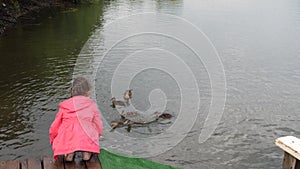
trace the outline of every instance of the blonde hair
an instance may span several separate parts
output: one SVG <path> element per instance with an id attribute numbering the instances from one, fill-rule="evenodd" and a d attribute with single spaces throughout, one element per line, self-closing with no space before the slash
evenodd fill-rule
<path id="1" fill-rule="evenodd" d="M 91 90 L 91 86 L 88 80 L 83 77 L 78 77 L 74 79 L 71 87 L 71 94 L 72 98 L 74 96 L 78 96 L 82 95 L 83 96 L 87 96 L 88 92 Z"/>

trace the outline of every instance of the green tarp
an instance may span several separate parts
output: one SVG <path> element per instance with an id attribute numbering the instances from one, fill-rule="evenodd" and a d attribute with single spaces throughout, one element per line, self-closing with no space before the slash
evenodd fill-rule
<path id="1" fill-rule="evenodd" d="M 113 153 L 108 151 L 104 149 L 101 149 L 100 151 L 99 157 L 98 155 L 102 168 L 103 169 L 180 169 L 175 167 L 174 167 L 157 163 L 152 161 L 141 158 L 132 157 L 124 155 Z"/>

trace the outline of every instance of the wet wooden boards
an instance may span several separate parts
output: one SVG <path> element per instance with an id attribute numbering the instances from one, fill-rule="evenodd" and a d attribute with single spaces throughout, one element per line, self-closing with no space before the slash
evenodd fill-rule
<path id="1" fill-rule="evenodd" d="M 18 160 L 10 161 L 0 162 L 0 169 L 101 169 L 101 166 L 98 158 L 97 155 L 93 155 L 89 161 L 84 161 L 79 157 L 75 157 L 74 161 L 70 162 L 66 162 L 61 156 L 58 160 L 54 160 L 52 157 L 48 156 L 43 157 L 39 158 L 31 158 L 23 160 Z"/>
<path id="2" fill-rule="evenodd" d="M 300 169 L 300 161 L 299 163 L 300 157 L 300 139 L 297 138 L 293 136 L 284 136 L 286 137 L 281 137 L 277 139 L 276 138 L 275 144 L 279 147 L 284 150 L 284 154 L 283 165 L 282 164 L 283 169 Z"/>

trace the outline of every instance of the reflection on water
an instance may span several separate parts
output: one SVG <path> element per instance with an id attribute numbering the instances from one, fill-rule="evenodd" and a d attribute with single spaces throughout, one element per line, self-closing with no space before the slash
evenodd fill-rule
<path id="1" fill-rule="evenodd" d="M 122 16 L 144 12 L 159 12 L 181 16 L 192 22 L 206 33 L 215 46 L 219 53 L 225 69 L 227 82 L 227 100 L 223 117 L 212 137 L 206 143 L 198 144 L 198 137 L 206 116 L 210 97 L 208 88 L 210 83 L 206 72 L 200 67 L 196 78 L 203 84 L 201 92 L 202 96 L 200 114 L 195 125 L 188 135 L 178 146 L 162 155 L 151 158 L 156 161 L 185 168 L 281 168 L 282 153 L 273 143 L 275 138 L 286 135 L 300 136 L 299 128 L 300 92 L 298 88 L 300 84 L 299 54 L 300 24 L 300 3 L 296 0 L 287 1 L 283 0 L 273 1 L 248 0 L 244 1 L 232 0 L 228 1 L 222 0 L 217 2 L 206 0 L 153 0 L 149 1 L 143 0 L 129 1 L 117 0 L 115 1 L 105 1 L 101 4 L 89 7 L 82 7 L 77 11 L 66 13 L 53 13 L 52 17 L 36 20 L 36 24 L 19 27 L 0 40 L 0 132 L 0 160 L 17 159 L 51 153 L 48 137 L 48 129 L 54 117 L 58 103 L 69 96 L 68 89 L 77 56 L 85 42 L 93 32 L 99 32 L 100 37 L 104 30 L 102 26 Z M 159 81 L 158 75 L 173 83 L 164 73 L 153 71 L 139 73 L 131 84 L 138 87 L 135 103 L 139 109 L 144 110 L 149 107 L 148 99 L 144 99 L 152 89 L 156 85 L 171 94 L 169 107 L 176 109 L 177 98 L 178 94 L 168 90 L 164 81 L 160 85 L 154 81 Z M 105 102 L 110 99 L 109 86 L 99 86 L 100 100 Z M 104 117 L 113 119 L 118 117 L 109 114 L 111 107 L 102 105 L 101 109 Z M 100 70 L 105 73 L 98 80 L 109 76 L 112 64 L 103 65 Z M 154 75 L 150 84 L 143 89 L 143 82 L 148 81 L 146 77 Z M 147 128 L 135 129 L 140 134 L 149 132 Z M 90 47 L 95 48 L 103 46 L 103 41 Z M 85 64 L 91 62 L 93 58 L 86 56 Z M 126 142 L 119 145 L 126 146 Z M 121 50 L 115 56 L 120 55 Z M 175 46 L 169 45 L 170 49 Z M 168 46 L 167 41 L 164 45 Z"/>

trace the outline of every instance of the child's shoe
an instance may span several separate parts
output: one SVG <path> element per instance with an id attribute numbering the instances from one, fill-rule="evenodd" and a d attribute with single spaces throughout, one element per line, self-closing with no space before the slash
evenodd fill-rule
<path id="1" fill-rule="evenodd" d="M 90 152 L 82 152 L 82 158 L 85 162 L 86 161 L 90 160 L 92 153 Z"/>
<path id="2" fill-rule="evenodd" d="M 74 157 L 74 153 L 68 153 L 70 154 L 65 154 L 64 157 L 65 157 L 65 161 L 69 162 L 73 161 Z"/>

